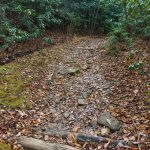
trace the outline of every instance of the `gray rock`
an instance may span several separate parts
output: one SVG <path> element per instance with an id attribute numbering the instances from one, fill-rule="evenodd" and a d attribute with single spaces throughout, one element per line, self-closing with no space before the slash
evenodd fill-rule
<path id="1" fill-rule="evenodd" d="M 69 67 L 66 69 L 66 73 L 69 74 L 74 75 L 72 74 L 79 73 L 80 72 L 80 68 L 78 67 Z"/>
<path id="2" fill-rule="evenodd" d="M 86 100 L 84 99 L 78 99 L 78 105 L 80 105 L 81 106 L 86 104 Z"/>
<path id="3" fill-rule="evenodd" d="M 83 98 L 87 98 L 89 96 L 88 92 L 82 92 Z"/>
<path id="4" fill-rule="evenodd" d="M 69 118 L 69 121 L 71 121 L 75 120 L 75 118 L 73 114 L 71 114 Z"/>
<path id="5" fill-rule="evenodd" d="M 56 109 L 54 108 L 53 107 L 50 111 L 52 112 L 50 113 L 57 113 Z"/>
<path id="6" fill-rule="evenodd" d="M 99 124 L 107 127 L 114 131 L 116 131 L 120 129 L 121 127 L 121 123 L 114 117 L 108 112 L 104 112 L 104 114 L 103 112 L 97 120 Z"/>
<path id="7" fill-rule="evenodd" d="M 59 68 L 57 72 L 59 73 L 57 74 L 65 75 L 66 73 L 66 69 L 62 67 L 60 69 Z"/>
<path id="8" fill-rule="evenodd" d="M 92 94 L 92 90 L 88 89 L 87 90 L 86 92 L 82 92 L 83 99 L 84 97 L 85 99 Z"/>
<path id="9" fill-rule="evenodd" d="M 68 118 L 70 116 L 69 112 L 66 112 L 63 114 L 65 118 Z"/>
<path id="10" fill-rule="evenodd" d="M 45 141 L 48 141 L 49 140 L 49 136 L 47 135 L 45 135 L 44 138 Z"/>
<path id="11" fill-rule="evenodd" d="M 68 74 L 73 75 L 80 72 L 80 67 L 70 67 L 66 68 L 62 67 L 57 71 L 58 73 L 59 74 L 64 75 Z"/>

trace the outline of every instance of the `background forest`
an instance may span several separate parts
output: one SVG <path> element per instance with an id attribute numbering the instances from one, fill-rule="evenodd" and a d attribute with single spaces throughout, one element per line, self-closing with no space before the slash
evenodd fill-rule
<path id="1" fill-rule="evenodd" d="M 137 35 L 147 39 L 150 37 L 150 1 L 148 0 L 94 0 L 41 0 L 12 0 L 14 1 L 6 0 L 2 0 L 0 4 L 0 45 L 3 45 L 3 49 L 4 48 L 13 43 L 27 40 L 31 38 L 35 38 L 40 36 L 44 32 L 46 28 L 53 28 L 57 29 L 66 30 L 70 33 L 79 31 L 91 33 L 102 33 L 106 34 L 113 31 L 113 34 L 120 34 L 116 32 L 124 33 L 121 31 L 125 32 L 124 36 L 132 35 L 133 36 Z"/>

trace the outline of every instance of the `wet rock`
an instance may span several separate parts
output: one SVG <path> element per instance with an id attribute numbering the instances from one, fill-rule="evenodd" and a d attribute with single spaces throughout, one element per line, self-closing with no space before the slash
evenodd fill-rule
<path id="1" fill-rule="evenodd" d="M 116 131 L 120 129 L 121 127 L 121 123 L 114 117 L 108 112 L 105 112 L 101 114 L 100 117 L 99 116 L 97 120 L 99 124 L 105 126 L 114 131 Z"/>
<path id="2" fill-rule="evenodd" d="M 81 106 L 86 104 L 87 103 L 85 99 L 78 99 L 78 105 Z"/>

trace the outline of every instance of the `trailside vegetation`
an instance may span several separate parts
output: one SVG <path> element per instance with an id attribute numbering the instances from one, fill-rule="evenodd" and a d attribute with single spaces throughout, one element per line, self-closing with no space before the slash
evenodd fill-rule
<path id="1" fill-rule="evenodd" d="M 111 38 L 113 33 L 116 34 L 120 29 L 127 33 L 122 36 L 133 36 L 137 35 L 143 38 L 148 39 L 150 38 L 150 1 L 148 0 L 94 0 L 41 0 L 6 0 L 2 0 L 0 3 L 0 43 L 1 49 L 5 49 L 15 42 L 25 41 L 32 38 L 36 38 L 43 34 L 46 28 L 60 28 L 63 30 L 67 30 L 68 33 L 71 33 L 80 31 L 85 31 L 89 33 L 102 33 L 106 34 L 112 31 Z"/>

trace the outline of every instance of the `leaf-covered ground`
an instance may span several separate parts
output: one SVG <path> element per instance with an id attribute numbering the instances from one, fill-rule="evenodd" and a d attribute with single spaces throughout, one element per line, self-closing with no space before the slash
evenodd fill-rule
<path id="1" fill-rule="evenodd" d="M 11 107 L 1 105 L 0 114 L 1 119 L 0 126 L 0 141 L 4 141 L 10 143 L 14 149 L 19 149 L 15 138 L 20 135 L 25 135 L 30 136 L 47 141 L 65 143 L 68 141 L 64 141 L 60 138 L 56 138 L 41 134 L 38 130 L 45 128 L 57 130 L 71 130 L 80 127 L 79 133 L 82 133 L 94 135 L 100 135 L 103 127 L 97 124 L 97 117 L 99 117 L 102 112 L 109 111 L 115 117 L 122 122 L 122 127 L 119 131 L 111 132 L 108 136 L 108 138 L 136 142 L 138 142 L 137 149 L 149 149 L 150 143 L 149 135 L 150 133 L 150 105 L 148 92 L 150 87 L 150 74 L 149 70 L 150 56 L 149 50 L 150 46 L 147 42 L 137 40 L 136 47 L 138 50 L 132 59 L 128 57 L 128 52 L 121 51 L 117 57 L 112 56 L 108 56 L 106 47 L 108 43 L 106 37 L 74 37 L 74 38 L 63 43 L 58 43 L 53 46 L 42 49 L 22 58 L 19 58 L 5 66 L 5 67 L 13 65 L 14 63 L 19 65 L 20 74 L 24 77 L 23 80 L 28 79 L 29 83 L 24 86 L 26 99 L 22 102 L 32 102 L 32 106 L 28 107 L 20 107 L 20 109 L 11 109 Z M 107 145 L 101 144 L 85 143 L 80 145 L 81 149 L 103 149 Z M 142 69 L 142 74 L 137 70 L 128 71 L 128 66 L 139 61 L 143 61 L 144 65 Z M 70 66 L 73 72 L 67 71 Z M 3 69 L 6 75 L 7 69 Z M 76 145 L 76 143 L 68 143 L 71 144 Z M 8 82 L 7 85 L 12 84 Z M 3 104 L 0 99 L 1 104 Z"/>

